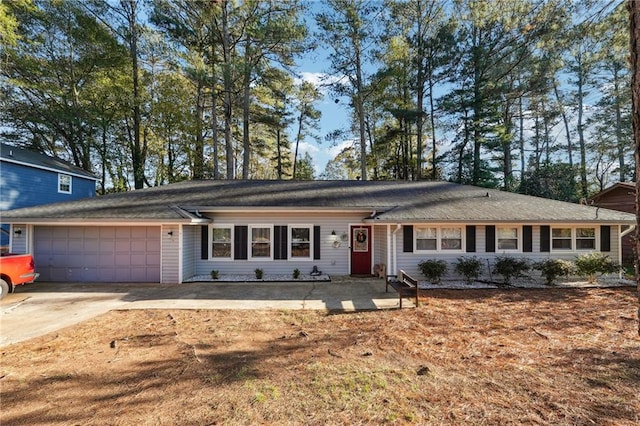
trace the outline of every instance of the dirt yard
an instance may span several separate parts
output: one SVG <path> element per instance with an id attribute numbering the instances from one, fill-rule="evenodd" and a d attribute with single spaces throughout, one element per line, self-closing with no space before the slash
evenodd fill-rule
<path id="1" fill-rule="evenodd" d="M 425 291 L 421 308 L 353 313 L 327 313 L 315 311 L 207 311 L 163 310 L 115 311 L 59 332 L 2 348 L 0 372 L 1 399 L 0 421 L 1 425 L 106 424 L 126 425 L 309 424 L 567 424 L 630 425 L 640 423 L 640 340 L 637 334 L 637 296 L 633 288 L 585 289 Z"/>

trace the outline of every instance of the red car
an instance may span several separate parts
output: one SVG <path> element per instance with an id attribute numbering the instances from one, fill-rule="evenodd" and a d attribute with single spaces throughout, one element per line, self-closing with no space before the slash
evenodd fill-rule
<path id="1" fill-rule="evenodd" d="M 0 300 L 7 294 L 13 292 L 14 286 L 32 282 L 40 275 L 35 272 L 35 266 L 33 258 L 30 254 L 13 254 L 8 253 L 0 255 Z"/>

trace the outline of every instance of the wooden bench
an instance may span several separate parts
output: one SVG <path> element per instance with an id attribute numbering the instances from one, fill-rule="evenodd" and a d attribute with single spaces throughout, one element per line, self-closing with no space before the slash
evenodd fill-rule
<path id="1" fill-rule="evenodd" d="M 412 277 L 402 270 L 400 270 L 398 275 L 386 275 L 386 292 L 389 292 L 389 286 L 393 287 L 399 294 L 399 304 L 402 309 L 402 301 L 403 297 L 411 298 L 415 298 L 415 304 L 417 308 L 419 305 L 418 292 L 419 294 L 418 280 Z"/>

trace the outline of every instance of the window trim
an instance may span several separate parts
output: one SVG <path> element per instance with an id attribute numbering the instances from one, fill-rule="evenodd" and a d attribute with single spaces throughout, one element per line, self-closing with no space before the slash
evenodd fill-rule
<path id="1" fill-rule="evenodd" d="M 522 252 L 523 248 L 523 226 L 514 224 L 496 224 L 495 227 L 495 252 L 512 253 L 517 253 Z M 506 228 L 511 229 L 515 228 L 517 233 L 516 238 L 516 249 L 501 249 L 499 246 L 500 237 L 499 239 L 499 231 L 501 228 L 504 229 Z"/>
<path id="2" fill-rule="evenodd" d="M 549 243 L 550 252 L 561 253 L 578 253 L 599 252 L 600 242 L 600 231 L 599 233 L 600 226 L 594 225 L 552 225 L 550 228 L 550 245 Z M 553 233 L 554 229 L 568 229 L 572 232 L 570 237 L 571 245 L 571 249 L 562 249 L 554 248 L 554 238 Z M 594 248 L 582 249 L 577 249 L 577 229 L 592 229 L 594 232 Z"/>
<path id="3" fill-rule="evenodd" d="M 247 255 L 249 261 L 274 261 L 274 224 L 249 224 L 248 227 L 247 243 L 248 245 L 248 257 Z M 270 253 L 269 256 L 253 256 L 253 249 L 252 242 L 253 244 L 252 233 L 253 229 L 269 229 L 269 245 L 270 245 L 269 249 Z"/>
<path id="4" fill-rule="evenodd" d="M 235 246 L 234 231 L 235 226 L 232 224 L 213 224 L 209 226 L 210 231 L 209 252 L 209 260 L 220 261 L 234 261 Z M 230 239 L 231 249 L 229 257 L 213 257 L 214 232 L 215 229 L 230 229 Z"/>
<path id="5" fill-rule="evenodd" d="M 464 225 L 450 224 L 442 224 L 438 225 L 432 224 L 414 224 L 413 241 L 413 252 L 418 254 L 425 253 L 466 253 L 466 228 Z M 418 249 L 418 228 L 436 228 L 436 250 L 430 250 Z M 459 249 L 442 249 L 442 229 L 446 228 L 455 228 L 460 230 L 460 237 L 461 243 Z"/>
<path id="6" fill-rule="evenodd" d="M 58 193 L 67 194 L 72 194 L 72 190 L 73 178 L 71 175 L 63 173 L 58 173 Z M 63 190 L 62 187 L 63 184 L 62 181 L 63 178 L 68 178 L 69 180 L 69 184 L 68 182 L 69 189 L 67 190 Z"/>
<path id="7" fill-rule="evenodd" d="M 314 224 L 288 224 L 287 241 L 287 261 L 310 261 L 314 260 Z M 304 228 L 309 230 L 309 257 L 292 257 L 292 251 L 293 237 L 292 233 L 294 228 Z"/>

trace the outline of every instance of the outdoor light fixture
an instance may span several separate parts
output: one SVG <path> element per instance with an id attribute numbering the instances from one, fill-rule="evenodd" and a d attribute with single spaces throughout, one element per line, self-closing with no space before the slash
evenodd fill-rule
<path id="1" fill-rule="evenodd" d="M 331 235 L 332 236 L 336 236 L 336 234 L 335 230 L 332 230 Z"/>
<path id="2" fill-rule="evenodd" d="M 173 235 L 173 231 L 172 230 L 167 233 L 167 236 L 168 234 L 171 238 Z"/>
<path id="3" fill-rule="evenodd" d="M 14 231 L 14 233 L 16 236 L 20 236 L 22 233 L 22 229 L 18 228 Z"/>

